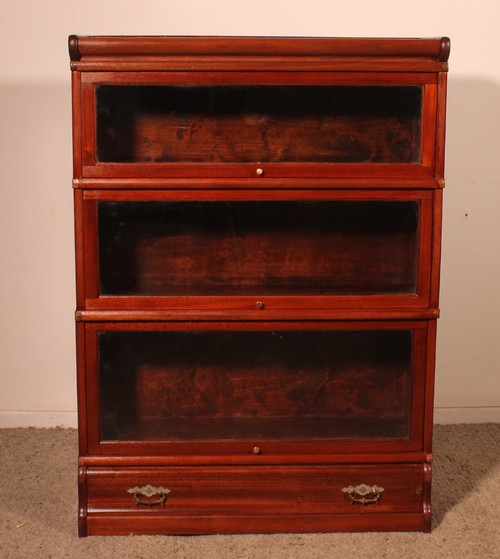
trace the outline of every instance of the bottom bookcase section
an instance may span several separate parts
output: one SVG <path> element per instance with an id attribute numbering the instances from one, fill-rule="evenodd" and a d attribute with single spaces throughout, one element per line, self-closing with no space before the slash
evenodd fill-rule
<path id="1" fill-rule="evenodd" d="M 199 322 L 131 323 L 85 323 L 83 337 L 85 348 L 80 369 L 80 409 L 86 411 L 87 440 L 81 454 L 117 455 L 135 453 L 172 454 L 174 445 L 192 444 L 190 452 L 196 455 L 206 441 L 232 443 L 267 441 L 282 447 L 291 441 L 357 441 L 357 452 L 372 441 L 382 440 L 397 444 L 399 450 L 421 450 L 427 366 L 428 321 L 343 322 L 339 321 L 225 322 Z"/>
<path id="2" fill-rule="evenodd" d="M 234 466 L 110 468 L 82 468 L 80 475 L 80 535 L 139 534 L 192 534 L 363 531 L 430 531 L 430 466 L 426 464 L 395 465 L 379 464 L 358 466 Z"/>

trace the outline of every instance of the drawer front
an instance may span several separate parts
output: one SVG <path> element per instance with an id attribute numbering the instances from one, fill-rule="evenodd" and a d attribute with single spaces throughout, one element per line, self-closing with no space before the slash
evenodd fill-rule
<path id="1" fill-rule="evenodd" d="M 335 467 L 325 466 L 199 467 L 116 468 L 112 469 L 88 468 L 87 476 L 88 514 L 126 514 L 156 516 L 205 516 L 209 515 L 250 516 L 314 514 L 355 514 L 370 515 L 388 513 L 419 513 L 423 510 L 424 465 L 384 465 Z"/>

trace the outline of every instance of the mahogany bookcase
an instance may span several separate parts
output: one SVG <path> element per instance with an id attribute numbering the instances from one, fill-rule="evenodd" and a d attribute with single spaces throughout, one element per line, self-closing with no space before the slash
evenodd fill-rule
<path id="1" fill-rule="evenodd" d="M 79 418 L 79 534 L 181 534 L 403 530 L 430 530 L 434 364 L 439 282 L 448 39 L 395 39 L 200 37 L 69 37 L 72 76 L 77 298 L 76 320 Z"/>

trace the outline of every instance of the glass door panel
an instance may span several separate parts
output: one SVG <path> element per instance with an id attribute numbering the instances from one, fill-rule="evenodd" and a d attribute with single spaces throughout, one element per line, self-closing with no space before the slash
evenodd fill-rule
<path id="1" fill-rule="evenodd" d="M 100 163 L 383 163 L 421 163 L 422 86 L 277 85 L 96 85 L 96 160 Z"/>
<path id="2" fill-rule="evenodd" d="M 414 384 L 413 329 L 371 330 L 286 330 L 255 331 L 102 331 L 98 333 L 98 368 L 100 441 L 178 441 L 299 440 L 409 438 Z"/>
<path id="3" fill-rule="evenodd" d="M 402 201 L 266 201 L 142 202 L 98 201 L 99 293 L 106 296 L 155 296 L 334 295 L 416 294 L 418 281 L 420 202 L 416 200 Z"/>

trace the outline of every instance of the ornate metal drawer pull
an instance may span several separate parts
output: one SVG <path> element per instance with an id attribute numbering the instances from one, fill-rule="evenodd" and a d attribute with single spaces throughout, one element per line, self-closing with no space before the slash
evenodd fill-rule
<path id="1" fill-rule="evenodd" d="M 137 506 L 142 505 L 152 507 L 158 505 L 164 506 L 167 499 L 167 495 L 172 491 L 170 489 L 162 487 L 155 487 L 149 484 L 143 487 L 138 487 L 138 486 L 128 489 L 127 492 L 133 494 Z"/>
<path id="2" fill-rule="evenodd" d="M 381 494 L 384 490 L 384 488 L 375 485 L 369 486 L 365 484 L 362 484 L 355 487 L 351 486 L 343 488 L 342 491 L 348 494 L 352 504 L 358 503 L 363 505 L 374 504 L 379 504 L 381 498 Z"/>

